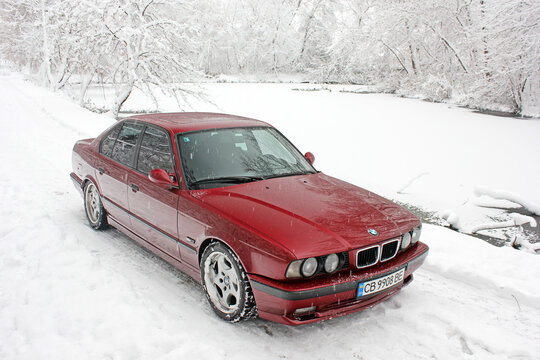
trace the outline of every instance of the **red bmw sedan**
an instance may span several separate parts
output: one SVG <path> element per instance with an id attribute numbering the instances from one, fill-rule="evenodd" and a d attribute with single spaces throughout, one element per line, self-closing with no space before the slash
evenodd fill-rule
<path id="1" fill-rule="evenodd" d="M 169 113 L 134 116 L 120 121 L 94 139 L 79 140 L 74 146 L 72 180 L 83 196 L 86 215 L 91 226 L 98 230 L 113 226 L 202 284 L 210 305 L 218 316 L 232 323 L 256 317 L 291 325 L 303 324 L 348 314 L 377 304 L 392 296 L 413 280 L 413 272 L 424 262 L 429 248 L 420 241 L 421 223 L 414 215 L 394 203 L 366 190 L 324 174 L 313 167 L 314 157 L 310 152 L 303 155 L 275 128 L 264 122 L 237 116 L 209 113 Z"/>

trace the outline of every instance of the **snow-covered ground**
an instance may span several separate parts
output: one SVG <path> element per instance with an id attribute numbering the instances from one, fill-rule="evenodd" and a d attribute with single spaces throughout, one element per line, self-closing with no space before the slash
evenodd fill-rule
<path id="1" fill-rule="evenodd" d="M 0 118 L 3 137 L 0 143 L 0 330 L 0 359 L 248 359 L 434 359 L 536 359 L 540 351 L 540 264 L 538 256 L 506 247 L 496 248 L 478 239 L 443 228 L 425 224 L 422 237 L 432 247 L 426 263 L 416 274 L 415 281 L 391 300 L 363 312 L 315 324 L 292 328 L 260 320 L 230 326 L 213 315 L 200 286 L 114 229 L 96 233 L 86 224 L 81 199 L 69 179 L 71 148 L 77 139 L 96 136 L 113 120 L 85 111 L 62 97 L 22 81 L 18 75 L 4 75 L 0 77 Z M 463 211 L 463 200 L 473 196 L 472 190 L 476 185 L 516 193 L 534 203 L 540 203 L 540 172 L 535 158 L 539 152 L 540 121 L 490 117 L 440 105 L 382 95 L 362 95 L 321 91 L 315 92 L 291 91 L 293 85 L 219 84 L 207 86 L 209 98 L 223 111 L 259 118 L 275 124 L 303 151 L 314 151 L 318 169 L 394 198 Z M 216 106 L 195 103 L 197 110 L 216 110 Z M 146 107 L 135 98 L 127 106 Z M 399 193 L 411 178 L 424 174 Z M 485 217 L 485 212 L 470 211 L 479 217 Z"/>

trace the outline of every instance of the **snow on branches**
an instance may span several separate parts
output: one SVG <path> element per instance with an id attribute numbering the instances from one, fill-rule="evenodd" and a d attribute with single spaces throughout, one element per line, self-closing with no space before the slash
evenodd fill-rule
<path id="1" fill-rule="evenodd" d="M 6 0 L 1 16 L 4 23 L 0 37 L 9 41 L 0 49 L 9 59 L 31 71 L 38 72 L 43 83 L 55 90 L 62 88 L 75 73 L 75 83 L 80 84 L 79 103 L 83 104 L 86 90 L 91 83 L 96 81 L 112 85 L 116 91 L 111 111 L 115 118 L 135 85 L 154 100 L 154 93 L 157 89 L 166 91 L 176 98 L 181 109 L 180 98 L 187 95 L 200 96 L 198 92 L 184 88 L 177 84 L 190 79 L 196 71 L 192 61 L 195 53 L 194 38 L 199 21 L 191 16 L 194 12 L 189 1 L 180 4 L 171 0 L 98 0 L 91 2 L 78 2 L 62 0 Z"/>
<path id="2" fill-rule="evenodd" d="M 312 81 L 353 83 L 369 85 L 375 90 L 425 98 L 432 101 L 451 101 L 476 108 L 509 111 L 524 115 L 540 115 L 540 69 L 537 64 L 540 54 L 540 8 L 535 1 L 490 0 L 486 1 L 404 0 L 243 0 L 233 1 L 211 0 L 108 0 L 82 1 L 59 0 L 3 0 L 0 6 L 0 55 L 27 72 L 38 74 L 40 80 L 55 91 L 71 82 L 80 85 L 79 102 L 84 103 L 86 88 L 96 82 L 114 86 L 117 95 L 111 110 L 115 116 L 135 86 L 157 103 L 154 92 L 160 88 L 185 103 L 186 96 L 199 94 L 177 85 L 183 81 L 222 75 L 302 73 L 304 78 Z"/>

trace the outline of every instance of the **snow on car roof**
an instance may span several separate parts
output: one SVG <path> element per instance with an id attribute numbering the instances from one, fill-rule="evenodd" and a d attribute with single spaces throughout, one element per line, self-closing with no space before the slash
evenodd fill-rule
<path id="1" fill-rule="evenodd" d="M 177 113 L 163 113 L 147 114 L 131 116 L 125 119 L 132 119 L 144 121 L 161 126 L 170 130 L 174 133 L 209 129 L 235 127 L 270 126 L 270 125 L 262 121 L 257 120 L 240 116 L 218 113 L 196 112 L 179 112 Z"/>

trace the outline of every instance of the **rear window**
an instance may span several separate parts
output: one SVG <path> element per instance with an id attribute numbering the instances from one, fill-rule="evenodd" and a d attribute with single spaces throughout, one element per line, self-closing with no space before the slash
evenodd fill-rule
<path id="1" fill-rule="evenodd" d="M 100 152 L 105 155 L 109 157 L 111 157 L 112 151 L 120 130 L 122 126 L 122 124 L 118 124 L 106 134 L 101 143 Z"/>
<path id="2" fill-rule="evenodd" d="M 125 122 L 122 127 L 122 128 L 114 145 L 111 158 L 125 165 L 132 167 L 134 162 L 135 156 L 135 149 L 138 139 L 141 134 L 144 125 L 136 123 Z"/>

